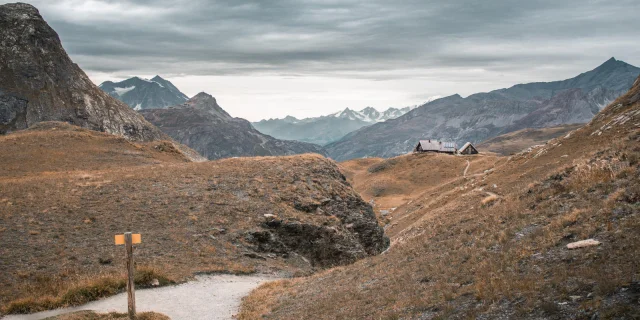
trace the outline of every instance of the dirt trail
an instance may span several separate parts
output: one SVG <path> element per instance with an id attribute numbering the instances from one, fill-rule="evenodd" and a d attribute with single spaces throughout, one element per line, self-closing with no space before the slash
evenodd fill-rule
<path id="1" fill-rule="evenodd" d="M 165 314 L 174 320 L 191 319 L 225 320 L 230 319 L 237 313 L 242 298 L 259 285 L 267 281 L 277 280 L 276 277 L 266 276 L 204 275 L 206 276 L 196 276 L 196 280 L 178 285 L 152 289 L 136 290 L 136 306 L 138 312 L 153 311 Z M 98 312 L 109 312 L 113 311 L 122 312 L 127 312 L 127 299 L 126 292 L 118 295 L 76 307 L 60 309 L 25 315 L 12 315 L 6 316 L 1 320 L 36 320 L 61 314 L 83 310 L 92 310 Z"/>
<path id="2" fill-rule="evenodd" d="M 465 168 L 463 173 L 463 177 L 466 177 L 467 172 L 470 166 L 470 161 L 468 160 L 466 160 L 467 164 L 466 168 Z"/>

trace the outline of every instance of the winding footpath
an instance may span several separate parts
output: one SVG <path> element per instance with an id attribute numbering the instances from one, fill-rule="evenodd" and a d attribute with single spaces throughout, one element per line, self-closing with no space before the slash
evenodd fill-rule
<path id="1" fill-rule="evenodd" d="M 466 177 L 468 169 L 469 169 L 470 165 L 470 161 L 468 160 L 466 160 L 467 163 L 466 168 L 465 168 L 463 173 L 463 177 Z"/>
<path id="2" fill-rule="evenodd" d="M 240 305 L 241 299 L 262 283 L 279 279 L 271 276 L 246 276 L 224 275 L 204 275 L 196 276 L 196 280 L 177 285 L 150 289 L 136 290 L 136 306 L 138 312 L 152 311 L 162 313 L 174 320 L 188 319 L 229 320 L 237 313 Z M 35 320 L 62 314 L 84 310 L 91 310 L 101 313 L 116 311 L 127 313 L 127 296 L 125 292 L 117 295 L 76 307 L 66 308 L 25 315 L 12 315 L 6 316 L 1 320 Z"/>

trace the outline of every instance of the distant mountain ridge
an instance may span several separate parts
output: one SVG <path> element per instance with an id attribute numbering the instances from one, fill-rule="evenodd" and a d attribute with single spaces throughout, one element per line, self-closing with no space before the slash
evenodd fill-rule
<path id="1" fill-rule="evenodd" d="M 385 121 L 399 117 L 417 107 L 418 105 L 400 108 L 389 108 L 381 112 L 372 107 L 367 107 L 359 111 L 354 110 L 347 108 L 341 111 L 324 116 L 300 119 L 290 116 L 280 119 L 270 119 L 252 123 L 256 129 L 264 133 L 280 139 L 294 140 L 324 145 L 338 140 L 351 132 L 372 124 Z M 427 102 L 439 98 L 439 96 L 428 100 Z"/>
<path id="2" fill-rule="evenodd" d="M 417 140 L 427 138 L 452 140 L 462 144 L 467 141 L 478 143 L 498 135 L 526 128 L 540 128 L 575 123 L 586 123 L 605 106 L 630 88 L 640 73 L 640 68 L 612 58 L 594 69 L 567 80 L 550 82 L 541 82 L 515 85 L 509 88 L 474 94 L 464 98 L 456 94 L 427 103 L 397 118 L 362 128 L 347 135 L 341 139 L 326 146 L 331 157 L 339 161 L 368 156 L 391 157 L 409 152 Z"/>
<path id="3" fill-rule="evenodd" d="M 182 103 L 188 100 L 188 96 L 183 93 L 169 81 L 157 75 L 150 80 L 137 77 L 133 77 L 119 82 L 105 81 L 99 87 L 113 97 L 125 103 L 135 110 L 160 108 L 164 108 Z"/>
<path id="4" fill-rule="evenodd" d="M 247 156 L 275 156 L 308 153 L 317 153 L 327 156 L 326 150 L 319 146 L 304 142 L 280 140 L 260 132 L 253 127 L 249 121 L 231 116 L 219 106 L 215 98 L 207 93 L 202 92 L 183 103 L 164 109 L 144 109 L 139 111 L 144 117 L 174 139 L 192 148 L 210 160 L 223 158 Z"/>

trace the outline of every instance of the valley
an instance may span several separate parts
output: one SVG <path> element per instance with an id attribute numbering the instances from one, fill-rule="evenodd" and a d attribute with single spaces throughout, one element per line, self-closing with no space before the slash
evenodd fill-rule
<path id="1" fill-rule="evenodd" d="M 562 81 L 525 83 L 486 92 L 440 97 L 424 84 L 476 92 L 517 74 L 529 80 L 562 73 L 558 63 L 508 71 L 507 45 L 499 62 L 487 60 L 481 47 L 465 49 L 462 57 L 433 45 L 444 58 L 420 60 L 419 47 L 410 59 L 393 56 L 391 41 L 438 15 L 435 3 L 410 5 L 412 13 L 434 12 L 428 19 L 407 19 L 382 48 L 367 44 L 356 60 L 347 50 L 363 44 L 345 39 L 348 30 L 362 30 L 381 22 L 383 3 L 358 4 L 375 11 L 374 19 L 355 18 L 337 23 L 353 11 L 327 2 L 298 16 L 295 3 L 247 5 L 214 4 L 214 14 L 200 3 L 179 1 L 160 9 L 156 2 L 105 2 L 98 0 L 61 10 L 71 2 L 38 3 L 44 12 L 27 3 L 0 3 L 0 294 L 1 319 L 99 320 L 234 319 L 640 319 L 640 69 L 615 57 L 586 72 Z M 252 121 L 231 115 L 236 112 L 253 119 L 276 104 L 283 110 L 326 116 Z M 387 110 L 345 108 L 343 103 L 360 103 L 372 93 L 371 105 L 402 105 L 411 98 L 425 103 Z M 247 22 L 230 27 L 223 22 L 236 21 L 257 9 L 266 26 L 246 28 Z M 226 110 L 200 86 L 234 93 L 215 92 L 235 107 Z M 208 43 L 209 38 L 233 33 L 233 41 Z M 361 38 L 370 39 L 387 28 L 377 25 Z M 314 29 L 287 35 L 296 23 Z M 283 25 L 276 12 L 296 16 Z M 146 79 L 145 74 L 164 74 L 191 95 L 159 75 Z M 137 289 L 138 313 L 133 310 L 133 285 Z M 323 20 L 343 31 L 328 32 Z M 333 41 L 349 44 L 325 51 Z M 128 232 L 141 235 L 132 245 Z M 139 56 L 150 44 L 159 47 Z M 292 88 L 276 88 L 278 83 L 289 83 Z M 296 47 L 317 40 L 311 48 Z M 365 70 L 341 70 L 347 65 Z M 300 100 L 310 104 L 290 108 Z M 135 60 L 138 67 L 123 70 Z M 523 73 L 540 72 L 528 79 Z M 125 11 L 128 20 L 117 22 Z M 106 36 L 112 28 L 117 38 Z"/>
<path id="2" fill-rule="evenodd" d="M 391 247 L 380 255 L 364 259 L 348 266 L 334 268 L 309 277 L 282 281 L 261 286 L 243 302 L 240 319 L 270 318 L 289 319 L 312 317 L 323 319 L 346 318 L 409 318 L 413 319 L 442 318 L 499 318 L 554 319 L 591 317 L 594 313 L 604 318 L 621 318 L 639 315 L 640 285 L 637 264 L 640 250 L 638 197 L 640 122 L 640 78 L 628 93 L 608 106 L 588 124 L 565 135 L 508 157 L 491 157 L 473 156 L 461 158 L 442 155 L 408 155 L 386 160 L 372 159 L 352 160 L 341 165 L 365 200 L 375 189 L 375 181 L 385 180 L 385 175 L 395 178 L 410 170 L 417 177 L 439 174 L 449 178 L 429 186 L 429 179 L 405 179 L 399 185 L 417 185 L 417 188 L 395 188 L 399 201 L 382 193 L 372 194 L 375 203 L 397 206 L 385 231 L 391 237 Z M 599 239 L 599 246 L 570 250 L 566 244 L 585 239 Z M 469 160 L 471 173 L 461 177 L 465 158 Z M 446 160 L 450 166 L 436 164 Z"/>

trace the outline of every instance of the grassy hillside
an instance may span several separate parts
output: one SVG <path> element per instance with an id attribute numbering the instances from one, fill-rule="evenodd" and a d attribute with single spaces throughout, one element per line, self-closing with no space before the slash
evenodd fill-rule
<path id="1" fill-rule="evenodd" d="M 481 318 L 546 319 L 586 318 L 619 319 L 640 317 L 640 232 L 640 79 L 630 92 L 607 107 L 587 125 L 571 134 L 510 157 L 490 170 L 461 179 L 460 183 L 445 183 L 435 191 L 421 193 L 394 211 L 393 221 L 403 221 L 390 234 L 391 248 L 381 255 L 358 261 L 352 265 L 334 268 L 309 277 L 267 284 L 255 290 L 243 303 L 240 319 L 252 319 L 262 316 L 267 319 L 382 319 Z M 601 245 L 571 250 L 566 244 L 585 239 L 596 239 Z M 451 168 L 461 168 L 451 157 Z M 398 158 L 399 163 L 410 163 Z"/>
<path id="2" fill-rule="evenodd" d="M 572 131 L 584 126 L 584 124 L 573 124 L 569 125 L 566 125 L 554 127 L 533 129 L 529 128 L 520 130 L 495 137 L 478 144 L 477 146 L 480 151 L 486 151 L 508 156 L 519 152 L 536 145 L 544 144 L 549 140 L 563 136 Z"/>
<path id="3" fill-rule="evenodd" d="M 356 159 L 343 162 L 338 165 L 347 178 L 347 179 L 364 200 L 372 204 L 381 221 L 388 224 L 386 232 L 388 233 L 398 229 L 398 222 L 393 218 L 403 211 L 405 205 L 410 205 L 413 200 L 422 196 L 432 196 L 439 193 L 464 184 L 465 178 L 480 174 L 505 162 L 506 158 L 497 157 L 493 155 L 457 156 L 433 153 L 421 153 L 401 156 L 389 159 L 375 158 Z"/>
<path id="4" fill-rule="evenodd" d="M 137 281 L 139 286 L 149 286 L 156 278 L 162 284 L 186 279 L 196 272 L 204 272 L 308 274 L 323 268 L 353 262 L 368 255 L 382 252 L 389 245 L 371 209 L 347 183 L 334 162 L 318 155 L 229 159 L 212 162 L 191 163 L 169 143 L 156 142 L 135 144 L 115 136 L 55 123 L 49 127 L 18 132 L 0 137 L 0 161 L 3 165 L 0 171 L 0 306 L 3 312 L 30 312 L 81 303 L 121 291 L 124 287 L 124 249 L 113 244 L 114 235 L 129 231 L 142 233 L 142 244 L 136 246 Z"/>

